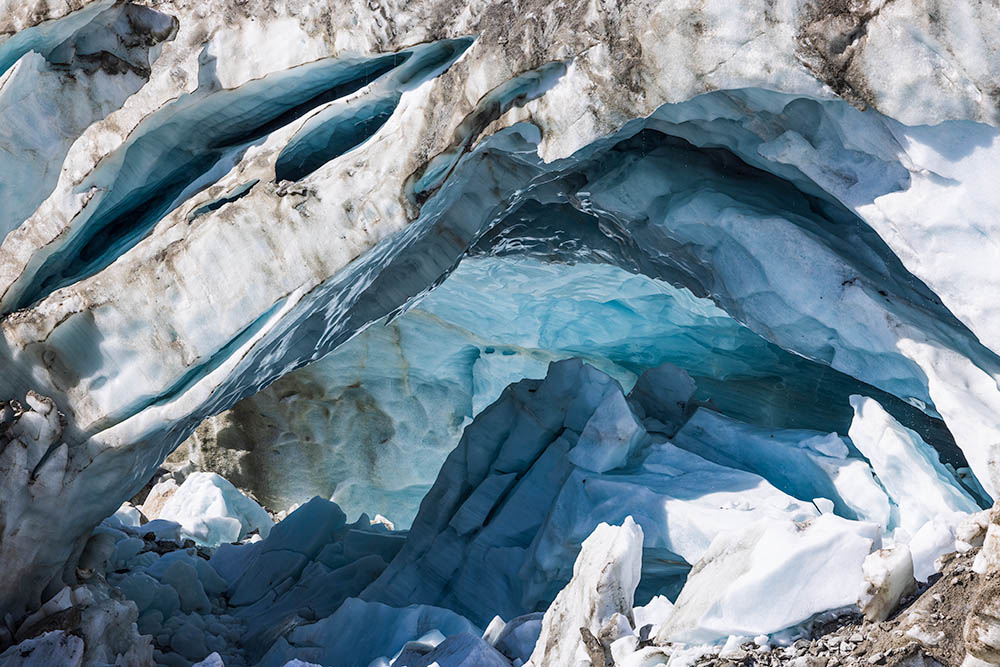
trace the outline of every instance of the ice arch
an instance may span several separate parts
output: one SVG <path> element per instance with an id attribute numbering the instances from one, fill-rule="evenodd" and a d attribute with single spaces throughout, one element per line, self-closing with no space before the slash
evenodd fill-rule
<path id="1" fill-rule="evenodd" d="M 220 412 L 290 371 L 327 354 L 375 321 L 402 312 L 444 279 L 465 255 L 521 253 L 552 260 L 605 263 L 689 289 L 778 347 L 885 391 L 944 421 L 988 492 L 995 488 L 990 461 L 1000 435 L 996 355 L 976 337 L 993 342 L 990 318 L 966 308 L 954 316 L 938 297 L 951 304 L 951 285 L 931 269 L 914 276 L 875 229 L 891 216 L 860 215 L 877 200 L 913 189 L 921 173 L 913 154 L 963 133 L 969 141 L 953 161 L 978 160 L 996 144 L 994 131 L 971 123 L 915 133 L 874 112 L 861 113 L 845 104 L 752 89 L 708 94 L 639 119 L 567 158 L 547 163 L 538 158 L 539 128 L 516 124 L 474 145 L 473 137 L 461 141 L 445 177 L 403 201 L 380 200 L 392 219 L 402 219 L 404 207 L 423 200 L 415 221 L 389 231 L 344 224 L 326 238 L 316 236 L 306 219 L 322 214 L 338 221 L 329 199 L 288 201 L 284 186 L 259 188 L 196 216 L 194 230 L 177 226 L 188 217 L 179 209 L 156 223 L 156 230 L 98 273 L 60 289 L 4 319 L 1 357 L 10 370 L 0 384 L 4 395 L 23 396 L 30 388 L 52 396 L 69 418 L 66 448 L 54 445 L 19 476 L 5 480 L 4 497 L 16 497 L 28 480 L 61 478 L 34 501 L 6 509 L 5 526 L 20 523 L 32 529 L 4 536 L 5 580 L 19 598 L 4 604 L 18 613 L 59 580 L 57 572 L 72 556 L 73 544 L 35 560 L 25 542 L 44 544 L 53 535 L 80 534 L 126 499 L 204 417 Z M 350 201 L 354 193 L 341 171 L 352 157 L 313 171 L 296 186 L 307 195 L 327 188 Z M 366 146 L 379 150 L 378 138 L 397 136 L 412 109 L 402 103 Z M 229 308 L 218 314 L 198 300 L 207 278 Z M 270 143 L 240 175 L 242 182 L 279 154 Z M 283 226 L 274 243 L 253 241 L 260 234 L 278 220 Z M 101 286 L 134 284 L 135 275 L 143 289 L 108 291 Z M 243 249 L 241 256 L 224 256 L 231 246 Z M 929 219 L 913 210 L 917 227 Z"/>
<path id="2" fill-rule="evenodd" d="M 966 465 L 944 424 L 894 396 L 816 362 L 785 351 L 741 325 L 707 299 L 695 297 L 687 290 L 604 263 L 562 263 L 511 254 L 466 257 L 437 289 L 393 321 L 376 323 L 319 361 L 291 373 L 226 412 L 206 420 L 173 456 L 175 462 L 190 460 L 235 482 L 275 511 L 319 495 L 333 498 L 352 519 L 364 512 L 386 515 L 398 528 L 409 526 L 423 497 L 469 421 L 497 399 L 505 387 L 524 378 L 544 378 L 550 361 L 577 357 L 613 376 L 628 392 L 641 372 L 668 362 L 686 370 L 697 384 L 696 400 L 731 417 L 764 427 L 847 433 L 853 416 L 848 396 L 858 393 L 877 397 L 901 421 L 921 433 L 957 469 Z"/>

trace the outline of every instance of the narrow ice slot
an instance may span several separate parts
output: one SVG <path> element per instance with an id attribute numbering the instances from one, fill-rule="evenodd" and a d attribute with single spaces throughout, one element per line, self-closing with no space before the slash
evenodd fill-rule
<path id="1" fill-rule="evenodd" d="M 328 162 L 359 146 L 373 136 L 393 114 L 403 92 L 439 75 L 458 59 L 472 43 L 472 37 L 438 41 L 417 51 L 402 65 L 374 86 L 374 90 L 359 98 L 336 103 L 309 119 L 288 143 L 278 156 L 275 167 L 275 181 L 287 180 L 298 181 Z"/>

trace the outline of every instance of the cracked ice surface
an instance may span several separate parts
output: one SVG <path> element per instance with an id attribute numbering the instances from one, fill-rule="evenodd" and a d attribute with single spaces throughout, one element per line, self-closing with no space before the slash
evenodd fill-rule
<path id="1" fill-rule="evenodd" d="M 926 12 L 921 3 L 696 3 L 477 3 L 233 3 L 226 0 L 157 0 L 151 3 L 0 1 L 0 366 L 0 497 L 0 642 L 34 641 L 49 616 L 77 617 L 85 653 L 66 635 L 38 635 L 38 648 L 92 663 L 157 656 L 184 665 L 218 649 L 230 661 L 352 658 L 417 665 L 432 660 L 528 660 L 528 636 L 502 643 L 499 623 L 554 632 L 536 617 L 565 590 L 552 615 L 585 621 L 591 635 L 567 638 L 574 660 L 658 661 L 627 611 L 636 598 L 660 610 L 655 637 L 713 641 L 728 633 L 772 633 L 853 598 L 861 572 L 878 595 L 900 590 L 899 571 L 925 577 L 970 513 L 1000 489 L 1000 321 L 996 209 L 998 18 L 996 3 L 962 0 Z M 234 488 L 192 474 L 145 534 L 133 509 L 120 509 L 199 423 L 232 407 L 234 411 L 203 427 L 192 453 L 285 510 L 315 493 L 341 500 L 352 516 L 379 509 L 413 527 L 408 536 L 382 535 L 323 499 L 308 502 L 261 541 L 213 552 L 159 545 L 185 534 L 209 544 L 266 533 L 270 520 Z M 571 562 L 601 522 L 594 539 L 642 526 L 642 547 L 604 551 L 608 573 L 633 572 L 622 560 L 641 552 L 641 576 L 613 581 L 618 615 L 569 613 Z M 822 574 L 831 584 L 748 622 L 745 604 L 775 580 L 776 566 L 806 589 Z M 833 542 L 846 567 L 828 574 L 821 556 Z M 865 557 L 881 538 L 895 557 Z M 581 580 L 600 568 L 580 555 Z M 227 440 L 254 454 L 226 455 Z"/>

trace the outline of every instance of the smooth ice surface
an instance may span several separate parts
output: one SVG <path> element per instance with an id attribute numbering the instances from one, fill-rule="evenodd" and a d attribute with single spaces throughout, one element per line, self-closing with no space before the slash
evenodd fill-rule
<path id="1" fill-rule="evenodd" d="M 530 658 L 541 632 L 544 612 L 536 612 L 517 617 L 504 624 L 503 628 L 495 636 L 491 636 L 488 628 L 483 637 L 511 661 L 520 659 L 524 663 Z"/>

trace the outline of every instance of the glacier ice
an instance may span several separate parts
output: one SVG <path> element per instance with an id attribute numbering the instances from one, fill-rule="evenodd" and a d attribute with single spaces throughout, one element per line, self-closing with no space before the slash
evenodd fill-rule
<path id="1" fill-rule="evenodd" d="M 79 667 L 82 663 L 84 647 L 84 641 L 79 637 L 68 634 L 61 630 L 53 630 L 34 638 L 25 640 L 5 650 L 0 656 L 0 665 L 7 667 L 46 667 L 57 664 L 67 667 Z"/>
<path id="2" fill-rule="evenodd" d="M 272 520 L 265 510 L 252 500 L 244 495 L 229 482 L 216 473 L 196 472 L 189 475 L 163 505 L 155 517 L 181 524 L 181 535 L 203 545 L 212 546 L 239 541 L 248 537 L 251 532 L 256 532 L 265 539 L 272 528 Z"/>
<path id="3" fill-rule="evenodd" d="M 890 520 L 890 499 L 873 475 L 872 469 L 861 457 L 849 456 L 851 449 L 843 439 L 835 433 L 825 434 L 811 431 L 766 429 L 743 423 L 700 407 L 671 440 L 674 444 L 716 463 L 756 473 L 787 493 L 801 500 L 825 499 L 833 503 L 832 509 L 842 516 L 873 522 L 888 529 Z"/>
<path id="4" fill-rule="evenodd" d="M 430 651 L 423 655 L 412 659 L 396 659 L 390 664 L 394 667 L 509 667 L 510 663 L 506 658 L 477 635 L 470 633 L 463 633 L 448 637 Z"/>
<path id="5" fill-rule="evenodd" d="M 623 394 L 618 382 L 576 359 L 552 363 L 544 382 L 526 380 L 511 386 L 466 429 L 457 448 L 448 456 L 433 487 L 427 494 L 399 556 L 363 594 L 364 598 L 399 605 L 407 601 L 449 607 L 485 626 L 496 613 L 507 619 L 543 608 L 572 576 L 570 565 L 580 545 L 599 523 L 620 523 L 630 514 L 643 529 L 647 588 L 679 587 L 690 565 L 700 558 L 719 531 L 739 527 L 765 517 L 804 520 L 819 514 L 810 502 L 800 502 L 754 474 L 718 465 L 675 446 L 661 436 L 644 432 L 635 440 L 643 444 L 621 467 L 601 473 L 605 460 L 576 450 L 592 422 L 607 423 L 620 414 L 608 397 Z"/>
<path id="6" fill-rule="evenodd" d="M 6 120 L 0 129 L 0 148 L 5 156 L 0 171 L 0 239 L 21 224 L 55 188 L 62 163 L 75 140 L 91 125 L 117 109 L 149 80 L 152 63 L 159 56 L 160 43 L 173 38 L 177 30 L 176 18 L 135 3 L 95 2 L 69 16 L 16 33 L 0 45 L 0 112 Z"/>
<path id="7" fill-rule="evenodd" d="M 286 638 L 281 638 L 259 664 L 263 667 L 279 667 L 292 657 L 322 664 L 333 664 L 337 663 L 365 665 L 389 652 L 391 656 L 403 647 L 407 641 L 418 639 L 433 629 L 448 637 L 465 633 L 479 635 L 480 630 L 460 616 L 447 610 L 423 605 L 411 605 L 400 609 L 351 597 L 331 616 L 316 623 L 295 628 Z"/>
<path id="8" fill-rule="evenodd" d="M 872 524 L 849 521 L 826 513 L 803 523 L 774 520 L 719 534 L 693 569 L 666 623 L 658 630 L 658 638 L 696 643 L 715 641 L 734 635 L 752 636 L 769 634 L 805 621 L 816 613 L 853 604 L 862 588 L 861 566 L 878 537 L 878 527 Z M 770 601 L 765 607 L 760 604 L 765 599 Z"/>
<path id="9" fill-rule="evenodd" d="M 46 0 L 0 0 L 0 512 L 0 649 L 61 653 L 69 663 L 221 664 L 518 662 L 574 592 L 572 564 L 613 523 L 642 530 L 620 606 L 581 637 L 586 661 L 638 665 L 690 659 L 701 649 L 678 644 L 779 632 L 856 598 L 862 578 L 895 600 L 908 554 L 916 580 L 929 580 L 954 548 L 987 569 L 994 536 L 980 513 L 1000 488 L 1000 311 L 995 307 L 998 189 L 997 6 L 987 1 L 807 3 L 631 1 L 617 4 L 404 3 Z M 969 634 L 970 652 L 985 656 L 991 625 L 983 614 Z"/>
<path id="10" fill-rule="evenodd" d="M 856 415 L 849 431 L 850 439 L 870 461 L 873 470 L 892 498 L 896 516 L 888 527 L 899 527 L 912 534 L 926 523 L 942 515 L 977 512 L 979 508 L 971 496 L 940 463 L 937 453 L 921 439 L 919 435 L 899 424 L 873 399 L 853 395 L 851 402 Z"/>
<path id="11" fill-rule="evenodd" d="M 862 568 L 865 583 L 859 597 L 858 605 L 865 617 L 877 621 L 883 621 L 895 610 L 904 595 L 911 593 L 915 587 L 914 572 L 914 561 L 907 545 L 898 544 L 891 547 L 877 550 L 871 553 L 865 558 Z"/>
<path id="12" fill-rule="evenodd" d="M 657 418 L 665 435 L 672 435 L 689 415 L 675 404 L 696 386 L 677 379 L 678 398 L 658 400 L 659 410 L 642 408 L 644 395 L 661 394 L 673 385 L 667 364 L 673 364 L 698 382 L 695 400 L 707 401 L 727 415 L 768 427 L 795 427 L 847 431 L 853 416 L 848 396 L 862 391 L 879 397 L 898 418 L 953 455 L 946 429 L 902 401 L 769 344 L 707 301 L 663 282 L 600 264 L 549 265 L 529 258 L 478 257 L 464 260 L 440 287 L 392 322 L 369 328 L 321 360 L 288 375 L 231 410 L 205 421 L 175 456 L 178 461 L 190 459 L 253 491 L 268 507 L 283 508 L 317 495 L 333 498 L 351 517 L 379 511 L 404 528 L 411 524 L 420 502 L 468 421 L 498 397 L 505 385 L 525 377 L 543 378 L 549 361 L 578 356 L 631 388 L 642 372 L 661 367 L 662 381 L 633 387 L 632 405 L 644 420 Z M 486 291 L 496 292 L 487 309 L 479 296 Z M 608 285 L 614 285 L 615 298 L 607 298 Z"/>
<path id="13" fill-rule="evenodd" d="M 643 530 L 628 516 L 620 526 L 598 525 L 583 543 L 573 568 L 573 577 L 545 613 L 540 636 L 529 661 L 533 665 L 557 664 L 575 667 L 597 662 L 594 652 L 603 660 L 603 653 L 624 634 L 630 634 L 635 621 L 632 617 L 632 597 L 640 576 Z M 619 627 L 618 618 L 624 620 L 624 628 Z"/>
<path id="14" fill-rule="evenodd" d="M 181 360 L 172 353 L 159 356 L 154 364 L 160 369 L 156 371 L 147 366 L 141 374 L 136 366 L 136 375 L 122 374 L 112 378 L 98 370 L 96 376 L 74 386 L 81 388 L 87 386 L 85 405 L 75 411 L 78 420 L 91 425 L 119 422 L 103 430 L 99 440 L 160 442 L 149 452 L 149 460 L 161 458 L 184 433 L 184 429 L 171 430 L 170 421 L 163 421 L 165 415 L 179 408 L 180 421 L 189 425 L 197 418 L 179 407 L 185 405 L 203 414 L 218 411 L 252 388 L 261 386 L 268 380 L 258 373 L 257 359 L 270 359 L 275 364 L 276 374 L 315 357 L 347 338 L 356 328 L 398 306 L 400 302 L 420 293 L 427 285 L 393 279 L 397 275 L 415 276 L 414 265 L 407 263 L 402 257 L 421 257 L 422 262 L 415 266 L 423 267 L 418 270 L 431 272 L 426 275 L 431 284 L 440 277 L 439 271 L 448 269 L 455 259 L 445 259 L 450 252 L 441 247 L 433 253 L 424 253 L 440 241 L 437 239 L 447 238 L 449 243 L 474 240 L 476 218 L 466 215 L 459 217 L 463 200 L 458 193 L 466 186 L 460 185 L 475 182 L 477 178 L 488 177 L 490 172 L 496 180 L 508 170 L 522 173 L 522 182 L 532 179 L 531 173 L 543 171 L 538 187 L 520 191 L 531 193 L 533 198 L 522 206 L 506 207 L 514 212 L 506 217 L 509 223 L 525 219 L 524 216 L 534 209 L 533 217 L 546 210 L 543 205 L 530 203 L 544 197 L 546 188 L 554 191 L 565 187 L 566 180 L 586 173 L 586 164 L 593 164 L 596 172 L 587 176 L 598 186 L 604 181 L 612 187 L 607 171 L 620 170 L 620 160 L 587 163 L 587 154 L 597 154 L 611 145 L 617 146 L 615 155 L 634 155 L 635 159 L 629 158 L 628 164 L 645 174 L 643 169 L 659 169 L 667 164 L 667 155 L 702 156 L 700 166 L 713 183 L 721 182 L 713 174 L 728 168 L 726 153 L 707 153 L 709 149 L 698 149 L 691 144 L 679 143 L 679 140 L 661 139 L 661 134 L 639 131 L 636 135 L 630 130 L 625 133 L 630 136 L 612 144 L 610 139 L 585 150 L 583 153 L 561 168 L 559 161 L 543 165 L 527 157 L 533 134 L 527 128 L 501 133 L 485 141 L 480 148 L 464 156 L 450 178 L 451 186 L 425 203 L 425 222 L 418 222 L 407 229 L 407 233 L 390 239 L 375 253 L 364 257 L 352 269 L 357 275 L 366 275 L 369 289 L 349 288 L 350 279 L 346 276 L 307 294 L 303 290 L 275 302 L 272 301 L 262 311 L 255 308 L 241 308 L 230 311 L 228 317 L 200 316 L 195 311 L 198 309 L 187 309 L 185 327 L 189 330 L 198 325 L 197 348 L 182 356 L 195 357 L 200 361 L 179 375 L 174 375 L 166 385 L 152 393 L 160 398 L 150 401 L 144 398 L 126 408 L 114 407 L 122 418 L 134 408 L 146 407 L 133 416 L 120 421 L 113 413 L 105 413 L 105 408 L 111 408 L 118 390 L 125 382 L 133 386 L 129 391 L 135 392 L 138 386 L 148 385 L 155 378 L 167 379 L 173 372 L 168 370 Z M 791 206 L 793 201 L 806 202 L 801 205 L 803 213 L 790 214 L 800 225 L 812 225 L 810 235 L 790 222 L 768 217 L 768 224 L 786 231 L 788 235 L 775 237 L 786 239 L 792 244 L 804 244 L 804 248 L 814 248 L 832 264 L 826 269 L 809 274 L 827 280 L 830 276 L 843 274 L 854 259 L 823 248 L 816 238 L 830 238 L 829 231 L 826 237 L 817 234 L 837 220 L 856 230 L 861 246 L 874 248 L 864 262 L 888 262 L 888 274 L 868 274 L 874 282 L 872 289 L 866 288 L 856 293 L 861 300 L 849 307 L 854 324 L 853 313 L 875 308 L 874 312 L 891 307 L 898 317 L 918 317 L 907 304 L 907 299 L 914 299 L 933 312 L 942 312 L 928 295 L 928 289 L 909 279 L 903 280 L 900 276 L 906 277 L 899 263 L 893 263 L 890 251 L 867 232 L 858 218 L 850 218 L 846 210 L 823 199 L 796 189 L 795 182 L 805 183 L 802 176 L 795 176 L 796 181 L 783 181 L 776 176 L 766 176 L 764 172 L 745 172 L 748 185 L 740 186 L 740 178 L 728 179 L 726 189 L 731 191 L 722 198 L 701 194 L 709 210 L 717 210 L 717 205 L 727 200 L 724 197 L 748 197 L 749 182 L 754 182 L 758 198 L 765 184 L 787 194 L 786 202 L 781 206 Z M 875 328 L 848 331 L 846 328 L 843 335 L 848 336 L 843 345 L 835 339 L 832 348 L 812 349 L 810 346 L 822 339 L 808 338 L 801 327 L 777 327 L 777 321 L 767 322 L 755 320 L 749 302 L 743 303 L 741 297 L 713 295 L 719 303 L 737 315 L 737 318 L 795 352 L 833 365 L 835 367 L 856 375 L 871 384 L 880 385 L 882 389 L 894 392 L 913 402 L 926 406 L 933 415 L 935 405 L 921 379 L 930 370 L 926 363 L 919 372 L 912 359 L 900 355 L 893 342 L 901 335 L 902 328 L 884 329 L 878 316 L 864 321 L 865 326 Z M 315 329 L 317 339 L 324 342 L 319 346 L 310 343 L 308 337 L 297 336 L 296 345 L 290 348 L 284 344 L 282 332 L 297 328 L 295 322 L 320 321 L 326 316 L 322 312 L 334 317 L 339 310 L 341 301 L 334 294 L 342 294 L 357 306 L 351 311 L 358 314 L 345 318 L 337 316 L 343 327 L 340 333 L 326 332 L 325 326 Z M 68 342 L 71 338 L 75 347 L 104 326 L 94 317 L 112 316 L 107 322 L 118 321 L 113 311 L 103 306 L 98 315 L 88 311 L 63 319 L 54 318 L 52 322 L 60 321 Z M 628 265 L 631 262 L 655 275 L 673 280 L 687 280 L 695 291 L 703 291 L 708 277 L 679 274 L 675 269 L 652 264 L 645 265 L 642 256 L 615 259 Z M 827 286 L 816 285 L 806 290 L 801 284 L 795 286 L 802 289 L 783 297 L 791 300 L 810 298 L 814 293 L 843 293 L 848 295 L 856 295 L 849 277 Z M 970 336 L 952 317 L 943 316 L 940 326 L 945 330 L 936 340 L 963 349 Z M 255 207 L 257 198 L 265 196 L 263 191 L 256 196 L 253 191 L 228 205 L 195 219 L 203 224 L 226 210 L 228 216 Z M 514 246 L 511 234 L 517 231 L 519 223 L 512 226 L 501 225 L 501 232 L 483 238 L 478 247 L 485 248 L 488 243 L 507 252 Z M 787 266 L 779 263 L 790 258 L 809 256 L 809 252 L 786 250 L 781 253 L 766 255 L 770 261 L 780 262 L 770 269 L 786 273 L 801 273 L 805 268 L 802 266 Z M 588 231 L 588 213 L 569 218 L 579 225 L 579 239 L 597 244 L 600 249 L 603 242 L 599 225 L 593 233 Z M 983 474 L 985 450 L 974 447 L 973 442 L 983 442 L 983 439 L 958 441 L 964 445 L 972 467 Z M 120 337 L 115 340 L 105 337 L 100 344 L 101 354 L 115 356 L 115 349 L 127 344 L 129 349 L 139 343 L 135 336 L 129 336 L 127 341 Z M 599 187 L 591 187 L 593 197 L 603 197 L 599 207 L 609 215 L 621 200 L 622 192 L 601 195 Z M 234 331 L 235 337 L 207 335 L 204 322 L 211 322 L 213 327 L 229 327 L 229 317 L 242 321 Z M 894 294 L 897 291 L 908 296 L 899 302 L 887 303 L 878 293 L 878 289 Z M 812 314 L 825 322 L 822 326 L 837 325 L 829 318 L 836 314 L 825 307 Z M 775 105 L 777 98 L 756 94 L 747 96 L 751 103 Z M 540 253 L 543 247 L 523 240 L 519 252 Z M 695 209 L 682 206 L 670 214 L 672 220 L 682 220 L 679 216 L 693 214 Z M 708 233 L 710 228 L 704 225 L 695 226 L 673 225 L 676 230 L 699 230 L 700 233 Z M 719 218 L 719 223 L 732 225 L 737 224 L 731 209 Z M 972 346 L 965 351 L 980 361 L 989 360 L 982 351 Z M 683 238 L 668 241 L 654 233 L 647 241 L 656 244 L 682 242 Z M 684 182 L 691 183 L 693 172 L 678 176 L 677 188 L 687 187 Z M 28 381 L 16 371 L 12 378 L 12 394 L 17 392 L 13 387 Z M 718 268 L 734 271 L 741 266 L 740 261 L 724 262 Z M 504 169 L 485 165 L 493 163 L 486 161 L 486 155 L 503 161 Z M 58 344 L 62 336 L 48 336 L 46 351 Z M 861 122 L 848 114 L 832 116 L 844 122 Z M 432 234 L 428 230 L 450 228 L 454 234 L 448 235 Z M 284 275 L 277 282 L 288 284 L 296 280 L 291 272 Z M 237 270 L 238 262 L 223 262 L 220 266 L 226 270 Z M 643 188 L 644 179 L 628 179 L 633 188 Z M 106 270 L 119 271 L 128 263 L 117 261 Z M 166 442 L 154 434 L 167 431 L 175 434 Z M 617 256 L 610 248 L 597 251 L 610 259 Z M 129 312 L 141 312 L 141 299 L 127 309 Z M 28 331 L 28 324 L 23 318 L 17 318 L 17 326 Z M 565 173 L 556 179 L 550 172 L 555 169 L 564 168 Z M 242 316 L 255 309 L 260 314 L 247 320 Z M 140 244 L 135 249 L 140 255 L 151 244 Z M 881 349 L 872 348 L 873 341 L 881 340 L 885 344 Z M 807 206 L 815 207 L 822 213 L 817 219 Z M 916 328 L 910 333 L 916 341 L 925 334 L 919 334 Z M 943 415 L 950 424 L 958 413 Z M 770 318 L 772 310 L 762 310 L 758 314 Z M 643 205 L 629 198 L 628 207 Z M 225 247 L 230 244 L 220 239 L 216 247 Z M 777 285 L 764 277 L 757 276 L 768 285 Z M 184 297 L 187 303 L 198 303 L 193 297 Z M 713 265 L 708 256 L 698 260 Z M 979 475 L 988 487 L 988 475 Z M 790 117 L 787 122 L 800 121 L 798 116 Z M 383 127 L 387 131 L 393 125 L 391 120 Z M 811 113 L 819 113 L 823 110 L 811 107 Z M 567 212 L 565 207 L 547 210 Z M 163 311 L 153 318 L 164 316 L 168 311 Z M 747 275 L 738 279 L 747 284 Z M 68 372 L 72 376 L 84 368 Z M 225 227 L 212 227 L 212 230 L 229 229 Z M 70 389 L 69 396 L 81 389 Z M 964 415 L 975 422 L 975 415 Z M 401 259 L 390 261 L 397 253 Z M 637 244 L 644 238 L 636 235 Z M 934 370 L 943 366 L 934 363 Z M 130 377 L 140 381 L 132 384 Z M 972 423 L 963 417 L 962 423 Z M 152 328 L 143 329 L 152 334 Z M 31 384 L 37 384 L 37 379 L 31 380 Z M 295 350 L 302 351 L 305 359 Z M 255 264 L 268 263 L 255 260 Z M 673 112 L 673 107 L 663 112 Z M 257 295 L 252 300 L 259 303 Z M 149 240 L 156 241 L 156 234 Z M 837 248 L 844 252 L 842 244 Z M 455 247 L 456 254 L 462 249 Z M 745 224 L 740 229 L 749 229 Z M 856 269 L 865 268 L 859 264 Z M 377 280 L 374 271 L 378 270 Z"/>
<path id="15" fill-rule="evenodd" d="M 512 619 L 504 624 L 500 617 L 495 617 L 502 625 L 502 629 L 492 635 L 488 626 L 483 636 L 487 641 L 511 661 L 520 660 L 527 663 L 536 645 L 541 632 L 544 612 L 532 612 Z"/>

